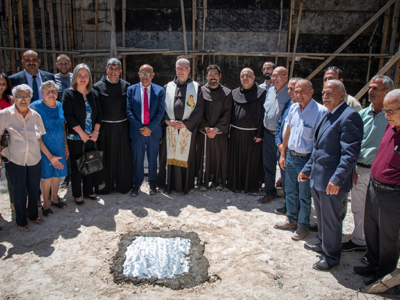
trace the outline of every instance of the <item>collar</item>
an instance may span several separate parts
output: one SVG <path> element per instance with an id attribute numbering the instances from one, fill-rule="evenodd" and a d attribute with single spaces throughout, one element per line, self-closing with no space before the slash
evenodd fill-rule
<path id="1" fill-rule="evenodd" d="M 384 115 L 383 111 L 381 111 L 377 114 L 376 115 L 372 107 L 372 102 L 368 107 L 368 114 L 374 114 L 372 115 L 377 116 Z"/>
<path id="2" fill-rule="evenodd" d="M 314 106 L 315 101 L 312 97 L 310 101 L 307 105 L 303 110 L 301 110 L 301 106 L 299 103 L 299 110 L 302 112 L 300 113 L 310 112 L 313 106 Z"/>
<path id="3" fill-rule="evenodd" d="M 141 81 L 140 84 L 139 82 L 141 90 L 143 90 L 143 92 L 145 87 L 142 85 Z M 151 89 L 151 82 L 150 84 L 147 88 L 149 92 Z"/>
<path id="4" fill-rule="evenodd" d="M 335 108 L 331 111 L 331 114 L 333 114 L 346 102 L 344 101 Z"/>
<path id="5" fill-rule="evenodd" d="M 16 113 L 20 114 L 18 110 L 17 111 L 16 107 L 14 103 L 10 108 L 9 106 L 9 110 L 12 115 L 16 114 Z M 28 111 L 27 116 L 30 115 L 32 115 L 32 111 L 30 107 L 28 107 Z"/>
<path id="6" fill-rule="evenodd" d="M 288 87 L 287 83 L 278 91 L 275 86 L 274 89 L 277 95 L 282 93 L 285 92 L 287 93 L 288 89 Z"/>
<path id="7" fill-rule="evenodd" d="M 31 79 L 33 75 L 30 74 L 24 69 L 25 74 L 27 79 Z M 40 77 L 40 73 L 38 69 L 38 73 L 35 75 L 38 77 Z"/>

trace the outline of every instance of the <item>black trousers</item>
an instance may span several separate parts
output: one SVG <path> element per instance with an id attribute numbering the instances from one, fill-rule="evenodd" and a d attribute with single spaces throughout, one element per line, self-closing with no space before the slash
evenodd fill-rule
<path id="1" fill-rule="evenodd" d="M 371 181 L 367 193 L 365 212 L 364 226 L 367 249 L 370 257 L 370 266 L 376 269 L 377 277 L 382 277 L 390 273 L 396 269 L 400 250 L 399 238 L 400 226 L 400 191 L 389 191 L 373 187 Z"/>
<path id="2" fill-rule="evenodd" d="M 38 217 L 38 199 L 40 190 L 41 172 L 41 161 L 37 164 L 33 166 L 21 166 L 9 161 L 5 157 L 5 164 L 11 186 L 11 191 L 13 195 L 16 217 L 16 222 L 18 226 L 27 226 L 27 217 L 31 220 L 36 220 Z M 28 197 L 28 206 L 27 203 L 27 195 Z"/>
<path id="3" fill-rule="evenodd" d="M 345 196 L 345 193 L 339 191 L 338 195 L 327 195 L 325 191 L 318 191 L 312 188 L 312 194 L 314 201 L 315 211 L 317 219 L 318 231 L 318 236 L 322 242 L 322 246 L 325 256 L 325 258 L 330 265 L 338 265 L 340 261 L 342 249 L 342 224 L 341 213 L 343 205 L 343 200 Z"/>
<path id="4" fill-rule="evenodd" d="M 81 182 L 83 185 L 83 195 L 94 195 L 94 174 L 87 175 L 85 176 L 80 173 L 77 166 L 76 160 L 82 156 L 82 151 L 83 141 L 77 140 L 68 140 L 68 145 L 70 153 L 71 163 L 71 181 L 72 193 L 74 198 L 78 198 L 82 196 Z M 94 149 L 94 142 L 90 140 L 86 142 L 85 148 L 87 152 Z"/>

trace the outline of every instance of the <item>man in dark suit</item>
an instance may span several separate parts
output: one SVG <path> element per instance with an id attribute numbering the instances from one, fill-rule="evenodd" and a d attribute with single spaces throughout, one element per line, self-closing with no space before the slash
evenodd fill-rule
<path id="1" fill-rule="evenodd" d="M 313 149 L 311 157 L 298 176 L 298 182 L 306 181 L 309 177 L 314 202 L 320 239 L 323 243 L 315 244 L 304 244 L 306 249 L 324 253 L 324 257 L 312 266 L 315 270 L 326 271 L 339 264 L 341 253 L 342 222 L 340 216 L 344 194 L 349 192 L 352 185 L 352 174 L 360 152 L 363 133 L 363 124 L 360 115 L 353 109 L 348 106 L 344 101 L 346 91 L 344 85 L 338 80 L 330 80 L 325 83 L 322 94 L 322 98 L 325 106 L 330 112 L 324 116 L 315 131 Z"/>
<path id="2" fill-rule="evenodd" d="M 144 157 L 145 151 L 147 151 L 148 165 L 148 178 L 150 186 L 150 195 L 156 194 L 157 174 L 157 160 L 160 141 L 162 134 L 161 122 L 165 112 L 165 93 L 164 88 L 151 82 L 155 74 L 152 67 L 147 64 L 141 66 L 138 75 L 141 82 L 129 87 L 127 93 L 127 99 L 126 114 L 130 123 L 130 133 L 132 149 L 134 158 L 133 167 L 134 186 L 131 192 L 132 197 L 137 197 L 144 178 Z"/>
<path id="3" fill-rule="evenodd" d="M 31 87 L 33 91 L 33 95 L 31 101 L 39 100 L 43 98 L 40 89 L 41 84 L 46 81 L 51 80 L 55 81 L 54 75 L 48 72 L 42 71 L 38 69 L 42 61 L 38 58 L 38 54 L 33 50 L 29 50 L 23 53 L 21 62 L 24 68 L 24 70 L 10 76 L 12 87 L 22 84 L 27 84 Z"/>

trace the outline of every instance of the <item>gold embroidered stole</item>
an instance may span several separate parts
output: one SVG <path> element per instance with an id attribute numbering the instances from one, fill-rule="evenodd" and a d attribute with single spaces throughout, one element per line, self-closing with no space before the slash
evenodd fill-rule
<path id="1" fill-rule="evenodd" d="M 192 133 L 186 128 L 178 130 L 168 125 L 166 130 L 167 138 L 167 165 L 172 165 L 187 168 L 188 164 L 188 159 L 191 142 Z M 189 118 L 197 103 L 197 95 L 199 84 L 193 81 L 186 86 L 186 95 L 183 121 Z M 165 106 L 165 110 L 170 120 L 175 120 L 174 109 L 176 85 L 173 81 L 168 83 L 166 91 Z"/>

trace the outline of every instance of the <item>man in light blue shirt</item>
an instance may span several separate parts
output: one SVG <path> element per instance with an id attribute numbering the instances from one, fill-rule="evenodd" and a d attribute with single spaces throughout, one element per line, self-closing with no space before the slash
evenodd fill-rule
<path id="1" fill-rule="evenodd" d="M 263 68 L 261 70 L 263 73 L 265 79 L 263 83 L 258 86 L 262 88 L 264 88 L 268 93 L 268 91 L 273 85 L 271 76 L 273 71 L 275 67 L 275 64 L 272 62 L 268 61 L 263 64 Z"/>
<path id="2" fill-rule="evenodd" d="M 315 101 L 312 97 L 314 91 L 311 81 L 301 79 L 297 82 L 295 88 L 295 94 L 297 103 L 292 105 L 287 118 L 287 128 L 284 137 L 280 162 L 282 169 L 286 169 L 286 185 L 285 189 L 286 195 L 287 215 L 287 221 L 275 223 L 275 229 L 297 229 L 291 238 L 296 241 L 303 239 L 307 236 L 310 222 L 311 204 L 311 195 L 310 180 L 298 183 L 297 179 L 299 174 L 310 158 L 314 140 L 314 133 L 319 122 L 327 112 L 326 108 Z"/>
<path id="3" fill-rule="evenodd" d="M 287 81 L 288 79 L 288 74 L 286 68 L 282 67 L 278 67 L 274 69 L 272 76 L 273 87 L 268 90 L 264 104 L 264 118 L 263 122 L 264 126 L 263 143 L 263 163 L 265 178 L 264 177 L 266 195 L 263 198 L 259 199 L 259 203 L 263 204 L 267 203 L 275 198 L 277 192 L 275 186 L 276 166 L 278 158 L 277 153 L 277 147 L 275 143 L 275 132 L 278 121 L 287 102 L 291 101 L 288 91 Z"/>
<path id="4" fill-rule="evenodd" d="M 350 240 L 342 244 L 342 252 L 358 251 L 362 251 L 366 250 L 366 246 L 364 228 L 364 221 L 366 200 L 367 192 L 370 181 L 371 171 L 371 167 L 378 152 L 379 146 L 386 129 L 387 121 L 385 115 L 382 111 L 384 98 L 388 92 L 392 90 L 394 86 L 392 79 L 384 75 L 376 75 L 370 80 L 368 94 L 371 105 L 359 112 L 363 122 L 363 136 L 360 153 L 355 169 L 353 179 L 353 186 L 351 192 L 351 209 L 353 214 L 355 227 Z"/>

